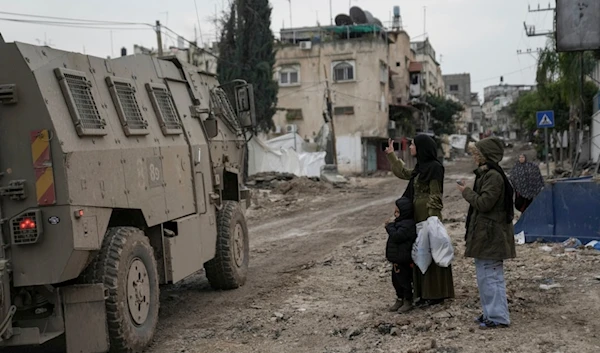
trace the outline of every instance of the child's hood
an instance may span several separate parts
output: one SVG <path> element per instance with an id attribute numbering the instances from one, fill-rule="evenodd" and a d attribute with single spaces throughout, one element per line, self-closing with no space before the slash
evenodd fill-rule
<path id="1" fill-rule="evenodd" d="M 413 219 L 413 205 L 412 200 L 409 199 L 405 197 L 403 197 L 396 200 L 396 206 L 400 212 L 400 216 L 396 219 L 397 221 L 409 219 Z"/>

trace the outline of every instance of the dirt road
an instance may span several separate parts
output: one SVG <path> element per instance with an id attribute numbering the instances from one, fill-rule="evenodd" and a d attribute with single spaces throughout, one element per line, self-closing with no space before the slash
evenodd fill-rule
<path id="1" fill-rule="evenodd" d="M 562 249 L 542 250 L 540 244 L 518 245 L 518 258 L 505 264 L 510 309 L 513 325 L 508 329 L 481 331 L 473 321 L 480 309 L 472 260 L 464 258 L 464 221 L 467 205 L 456 190 L 455 179 L 472 176 L 470 162 L 465 160 L 447 167 L 444 197 L 446 226 L 453 240 L 456 257 L 453 265 L 456 299 L 427 309 L 417 309 L 405 315 L 387 312 L 394 299 L 390 278 L 390 268 L 384 257 L 386 235 L 382 223 L 391 215 L 393 202 L 404 190 L 406 183 L 393 177 L 360 180 L 359 187 L 302 193 L 280 197 L 271 196 L 271 205 L 249 211 L 251 242 L 251 260 L 247 284 L 237 290 L 221 292 L 211 290 L 202 272 L 175 286 L 162 287 L 159 327 L 148 353 L 221 352 L 433 352 L 540 352 L 600 352 L 600 279 L 600 251 L 566 252 Z M 540 284 L 559 283 L 561 287 L 548 290 L 540 289 Z"/>
<path id="2" fill-rule="evenodd" d="M 471 168 L 467 160 L 446 168 L 444 217 L 450 221 L 446 225 L 453 238 L 457 256 L 454 265 L 457 299 L 425 310 L 415 310 L 403 316 L 385 311 L 395 298 L 389 279 L 389 267 L 384 258 L 385 233 L 381 224 L 390 215 L 393 200 L 403 191 L 406 183 L 394 178 L 370 179 L 367 186 L 344 194 L 336 194 L 310 202 L 289 214 L 284 211 L 274 219 L 267 215 L 252 220 L 250 226 L 252 237 L 251 267 L 247 285 L 235 291 L 213 292 L 201 274 L 179 286 L 164 290 L 159 331 L 149 352 L 471 352 L 480 352 L 482 345 L 491 352 L 600 352 L 599 324 L 596 318 L 600 313 L 600 281 L 594 278 L 600 274 L 600 256 L 593 252 L 551 253 L 540 250 L 540 244 L 518 246 L 518 259 L 506 263 L 506 273 L 513 326 L 505 330 L 481 331 L 472 321 L 480 312 L 472 262 L 462 257 L 464 216 L 468 207 L 456 190 L 454 180 Z M 540 283 L 561 283 L 562 288 L 541 290 Z"/>

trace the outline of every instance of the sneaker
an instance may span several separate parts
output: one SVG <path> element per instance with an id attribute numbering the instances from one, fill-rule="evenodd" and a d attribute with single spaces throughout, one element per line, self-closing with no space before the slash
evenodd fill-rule
<path id="1" fill-rule="evenodd" d="M 481 323 L 479 328 L 482 329 L 487 329 L 504 328 L 508 328 L 509 326 L 510 325 L 497 323 L 488 319 L 486 319 Z"/>
<path id="2" fill-rule="evenodd" d="M 481 314 L 478 318 L 474 319 L 474 322 L 478 324 L 480 324 L 484 323 L 486 319 L 485 319 L 483 314 Z"/>
<path id="3" fill-rule="evenodd" d="M 405 300 L 403 304 L 397 311 L 399 314 L 405 313 L 413 309 L 414 307 L 412 300 Z"/>
<path id="4" fill-rule="evenodd" d="M 393 306 L 392 305 L 389 309 L 390 312 L 394 312 L 398 310 L 399 308 L 403 306 L 403 299 L 396 299 L 396 300 Z"/>

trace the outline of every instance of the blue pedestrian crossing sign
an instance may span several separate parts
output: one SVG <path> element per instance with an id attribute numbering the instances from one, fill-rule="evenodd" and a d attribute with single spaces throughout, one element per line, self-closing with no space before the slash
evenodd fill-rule
<path id="1" fill-rule="evenodd" d="M 537 112 L 536 113 L 536 117 L 537 127 L 540 128 L 551 128 L 555 127 L 555 124 L 554 111 L 539 111 Z"/>

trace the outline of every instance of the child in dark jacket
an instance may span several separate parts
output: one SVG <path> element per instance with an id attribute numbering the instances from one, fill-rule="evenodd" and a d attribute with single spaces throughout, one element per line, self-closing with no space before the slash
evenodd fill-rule
<path id="1" fill-rule="evenodd" d="M 417 238 L 416 225 L 413 216 L 413 204 L 411 200 L 405 197 L 396 200 L 395 219 L 393 222 L 387 223 L 385 227 L 389 236 L 386 245 L 386 259 L 393 263 L 392 276 L 392 282 L 396 291 L 397 299 L 395 303 L 389 310 L 401 313 L 407 312 L 413 308 L 413 295 L 412 284 L 413 262 L 411 254 L 413 244 Z"/>

